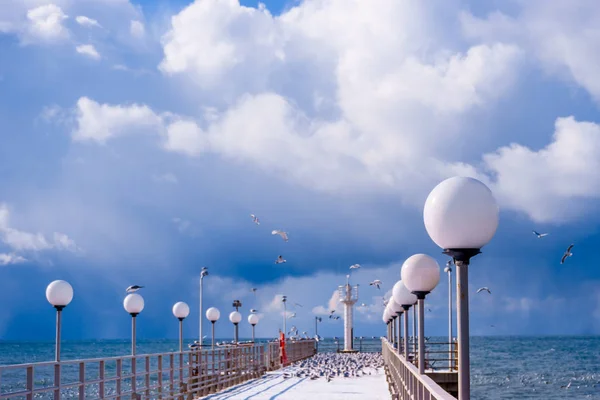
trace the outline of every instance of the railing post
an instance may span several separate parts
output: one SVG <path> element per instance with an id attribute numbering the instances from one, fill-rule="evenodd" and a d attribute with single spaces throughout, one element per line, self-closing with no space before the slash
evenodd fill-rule
<path id="1" fill-rule="evenodd" d="M 99 363 L 99 381 L 100 379 L 99 386 L 99 392 L 98 394 L 101 399 L 103 399 L 105 395 L 105 381 L 104 383 L 105 377 L 105 362 L 106 361 L 102 360 Z"/>
<path id="2" fill-rule="evenodd" d="M 34 384 L 34 370 L 33 366 L 28 366 L 27 369 L 27 375 L 26 390 L 28 391 L 27 396 L 26 395 L 27 400 L 33 400 L 34 394 L 33 396 Z M 1 390 L 0 393 L 1 395 Z"/>
<path id="3" fill-rule="evenodd" d="M 157 359 L 158 363 L 158 398 L 162 400 L 163 384 L 163 357 L 162 355 L 158 355 Z"/>
<path id="4" fill-rule="evenodd" d="M 80 361 L 79 366 L 79 400 L 85 400 L 85 363 Z"/>
<path id="5" fill-rule="evenodd" d="M 117 400 L 121 400 L 122 386 L 122 360 L 120 357 L 116 362 L 116 373 L 117 377 L 116 384 Z"/>
<path id="6" fill-rule="evenodd" d="M 57 362 L 54 366 L 54 384 L 55 388 L 54 393 L 54 400 L 60 400 L 61 398 L 61 366 L 60 362 Z"/>

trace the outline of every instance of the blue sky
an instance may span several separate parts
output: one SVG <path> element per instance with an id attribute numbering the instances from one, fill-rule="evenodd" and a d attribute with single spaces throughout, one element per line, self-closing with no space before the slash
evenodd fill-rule
<path id="1" fill-rule="evenodd" d="M 361 285 L 361 301 L 369 306 L 357 311 L 357 335 L 381 335 L 382 298 L 400 277 L 400 265 L 410 255 L 423 252 L 435 256 L 442 267 L 446 259 L 425 233 L 421 211 L 428 192 L 440 181 L 455 174 L 477 177 L 492 189 L 501 207 L 499 232 L 471 266 L 471 330 L 476 335 L 600 333 L 600 272 L 594 261 L 599 234 L 600 79 L 596 74 L 598 39 L 593 35 L 600 22 L 600 6 L 591 1 L 567 1 L 449 2 L 378 0 L 369 3 L 357 1 L 248 2 L 211 0 L 162 2 L 114 0 L 11 0 L 0 4 L 0 296 L 0 339 L 52 340 L 54 315 L 44 296 L 45 286 L 54 279 L 66 279 L 74 286 L 75 298 L 64 314 L 65 339 L 128 337 L 128 316 L 121 307 L 126 286 L 142 283 L 146 306 L 139 320 L 139 335 L 149 338 L 176 337 L 177 323 L 170 310 L 176 301 L 188 301 L 192 313 L 186 324 L 186 337 L 198 334 L 198 274 L 202 265 L 211 268 L 205 289 L 205 306 L 218 306 L 225 317 L 234 298 L 242 299 L 244 317 L 252 307 L 262 312 L 257 335 L 271 337 L 282 323 L 281 294 L 302 305 L 288 324 L 312 332 L 314 317 L 336 303 L 333 294 L 354 262 L 363 266 L 351 279 Z M 441 282 L 428 300 L 427 330 L 433 335 L 447 332 L 446 277 Z M 320 333 L 341 336 L 342 323 L 325 320 Z M 560 266 L 560 256 L 570 243 L 575 243 L 574 256 Z M 270 234 L 272 229 L 284 229 L 291 235 L 288 244 Z M 218 335 L 230 335 L 231 327 L 224 319 L 217 327 Z M 373 278 L 384 281 L 381 292 L 367 285 Z M 474 294 L 479 286 L 489 286 L 493 295 Z M 283 267 L 273 263 L 280 253 L 289 261 Z M 260 216 L 261 226 L 252 224 L 250 212 Z M 551 233 L 537 240 L 531 229 Z M 240 334 L 251 333 L 246 323 Z"/>

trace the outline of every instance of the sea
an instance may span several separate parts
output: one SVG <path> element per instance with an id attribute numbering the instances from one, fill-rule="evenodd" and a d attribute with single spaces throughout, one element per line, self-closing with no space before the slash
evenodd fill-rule
<path id="1" fill-rule="evenodd" d="M 472 400 L 503 399 L 542 399 L 546 400 L 571 399 L 600 399 L 600 337 L 551 336 L 539 337 L 493 337 L 471 337 L 471 396 Z M 62 343 L 61 356 L 63 360 L 108 357 L 129 354 L 131 349 L 129 340 L 90 340 L 88 341 L 66 341 Z M 52 361 L 54 357 L 54 342 L 28 342 L 0 341 L 0 365 Z M 138 340 L 137 354 L 173 352 L 178 350 L 178 340 Z M 361 341 L 355 339 L 355 347 L 371 353 L 381 351 L 381 343 L 379 339 L 366 338 Z M 319 352 L 334 352 L 338 345 L 334 340 L 325 338 L 319 345 Z M 0 395 L 3 387 L 16 385 L 24 382 L 11 382 L 11 376 L 0 376 Z"/>

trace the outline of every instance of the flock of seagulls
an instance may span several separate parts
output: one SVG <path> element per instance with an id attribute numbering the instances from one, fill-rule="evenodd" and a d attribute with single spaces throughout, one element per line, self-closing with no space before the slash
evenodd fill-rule
<path id="1" fill-rule="evenodd" d="M 288 242 L 289 241 L 289 237 L 287 232 L 283 231 L 284 230 L 274 229 L 276 230 L 272 230 L 271 234 L 280 236 L 284 241 L 284 242 Z M 276 260 L 274 264 L 282 264 L 287 262 L 288 261 L 284 259 L 282 255 L 279 255 Z M 252 220 L 256 225 L 260 225 L 260 221 L 258 217 L 254 214 L 250 214 L 250 216 Z"/>
<path id="2" fill-rule="evenodd" d="M 560 262 L 560 264 L 564 264 L 567 258 L 573 256 L 573 254 L 571 251 L 574 246 L 574 244 L 570 244 L 566 251 L 564 252 Z M 538 238 L 542 238 L 548 235 L 550 233 L 540 233 L 535 230 L 532 230 L 533 234 Z"/>
<path id="3" fill-rule="evenodd" d="M 383 366 L 383 359 L 380 353 L 362 353 L 348 354 L 326 353 L 319 353 L 312 357 L 295 363 L 283 371 L 283 379 L 296 378 L 308 378 L 312 380 L 317 380 L 322 378 L 329 382 L 337 378 L 345 378 L 366 376 L 380 373 L 380 370 Z"/>

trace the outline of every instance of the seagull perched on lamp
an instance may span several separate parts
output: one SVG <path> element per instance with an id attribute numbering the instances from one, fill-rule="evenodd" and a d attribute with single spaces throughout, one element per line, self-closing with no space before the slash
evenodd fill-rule
<path id="1" fill-rule="evenodd" d="M 137 291 L 142 288 L 144 288 L 144 286 L 134 285 L 130 286 L 126 289 L 127 294 L 128 293 L 133 293 Z"/>

